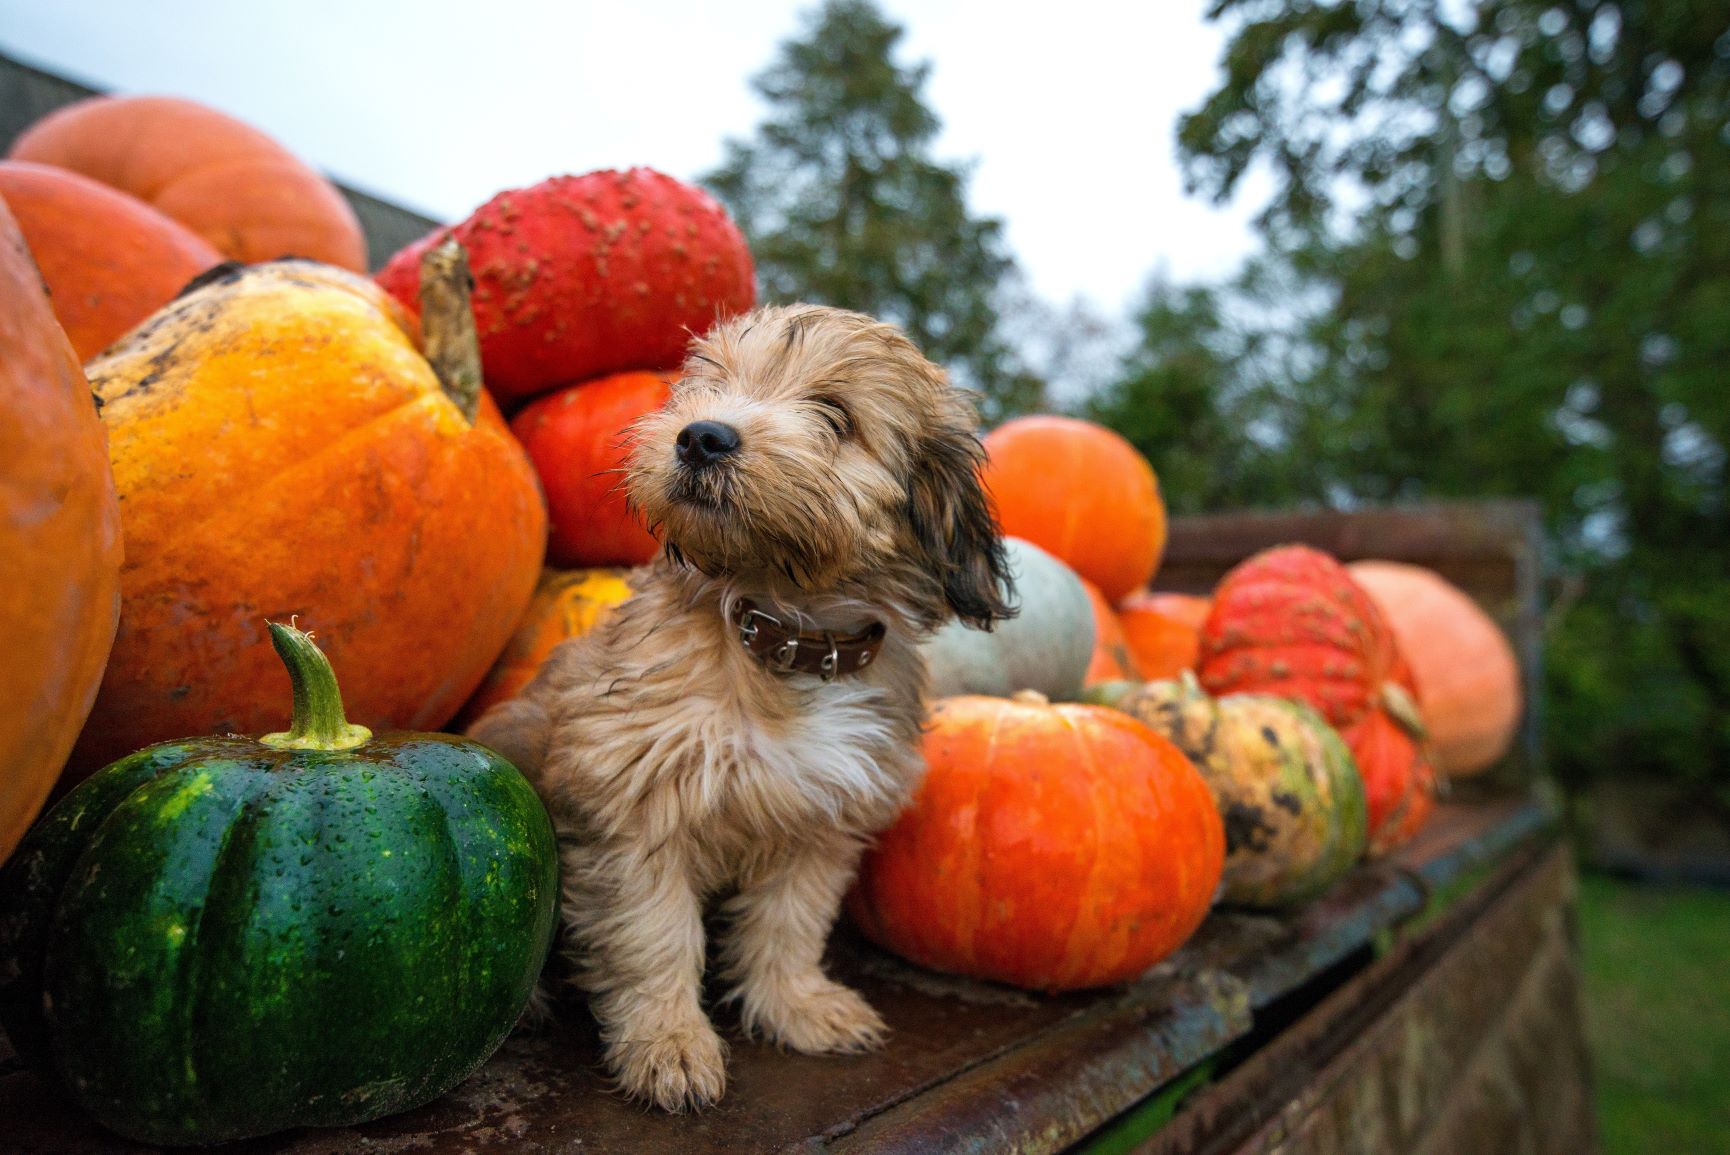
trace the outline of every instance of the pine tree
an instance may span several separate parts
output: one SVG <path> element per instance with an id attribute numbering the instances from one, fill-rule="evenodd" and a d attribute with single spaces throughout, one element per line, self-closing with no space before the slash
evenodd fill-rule
<path id="1" fill-rule="evenodd" d="M 782 45 L 776 61 L 752 82 L 771 110 L 752 140 L 728 140 L 723 165 L 703 181 L 730 209 L 752 248 L 765 300 L 808 300 L 859 310 L 900 325 L 929 357 L 950 369 L 957 380 L 982 392 L 988 419 L 1035 407 L 1043 390 L 1001 333 L 998 289 L 1016 271 L 997 219 L 972 215 L 966 204 L 967 171 L 935 160 L 931 150 L 940 122 L 922 100 L 929 64 L 904 65 L 895 58 L 903 32 L 866 0 L 832 0 L 809 17 L 803 35 Z"/>

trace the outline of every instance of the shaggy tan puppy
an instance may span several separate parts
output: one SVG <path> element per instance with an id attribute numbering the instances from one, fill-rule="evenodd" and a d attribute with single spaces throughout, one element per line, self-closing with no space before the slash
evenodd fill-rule
<path id="1" fill-rule="evenodd" d="M 971 402 L 896 329 L 858 314 L 807 305 L 768 308 L 726 324 L 695 343 L 668 406 L 635 425 L 627 484 L 632 502 L 666 546 L 636 595 L 593 633 L 560 645 L 520 697 L 487 713 L 470 733 L 510 757 L 536 784 L 561 832 L 565 923 L 575 982 L 589 993 L 611 1070 L 623 1090 L 672 1111 L 711 1103 L 725 1090 L 724 1047 L 700 1003 L 706 901 L 725 899 L 717 963 L 749 1033 L 805 1053 L 853 1052 L 879 1044 L 885 1024 L 858 995 L 824 975 L 820 956 L 864 845 L 894 818 L 923 769 L 919 748 L 924 667 L 915 643 L 954 614 L 981 628 L 1009 615 L 1001 540 L 976 472 L 981 456 Z"/>

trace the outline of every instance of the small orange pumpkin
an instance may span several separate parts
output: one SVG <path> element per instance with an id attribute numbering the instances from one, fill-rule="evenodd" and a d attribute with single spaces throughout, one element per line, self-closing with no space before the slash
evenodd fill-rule
<path id="1" fill-rule="evenodd" d="M 442 289 L 426 316 L 426 354 L 417 328 L 373 282 L 324 264 L 291 260 L 234 269 L 181 297 L 86 368 L 99 397 L 122 507 L 126 549 L 121 626 L 103 686 L 79 747 L 76 766 L 86 771 L 151 742 L 197 734 L 263 732 L 279 722 L 284 673 L 263 639 L 266 620 L 299 616 L 302 627 L 318 630 L 342 676 L 350 718 L 373 729 L 434 729 L 446 723 L 480 683 L 517 624 L 533 592 L 545 545 L 545 513 L 531 467 L 481 386 L 466 299 L 467 273 L 453 257 L 430 282 Z"/>
<path id="2" fill-rule="evenodd" d="M 353 210 L 334 186 L 265 133 L 226 114 L 190 100 L 157 96 L 95 96 L 63 107 L 36 122 L 14 141 L 10 157 L 69 169 L 138 197 L 197 233 L 230 259 L 250 263 L 294 255 L 362 272 L 366 267 L 366 244 Z"/>
<path id="3" fill-rule="evenodd" d="M 614 608 L 634 595 L 626 569 L 563 570 L 548 568 L 543 571 L 533 597 L 501 655 L 453 724 L 453 729 L 464 730 L 493 705 L 515 696 L 536 674 L 552 649 L 566 640 L 587 634 L 609 615 Z"/>
<path id="4" fill-rule="evenodd" d="M 847 909 L 869 938 L 922 966 L 1036 989 L 1061 990 L 1103 985 L 1133 978 L 1180 946 L 1204 920 L 1223 874 L 1225 840 L 1221 818 L 1202 774 L 1172 743 L 1132 718 L 1104 707 L 1049 703 L 1034 693 L 1010 699 L 969 696 L 945 699 L 934 705 L 923 747 L 929 770 L 911 807 L 866 856 Z"/>
<path id="5" fill-rule="evenodd" d="M 1383 561 L 1360 561 L 1347 566 L 1353 578 L 1368 591 L 1386 617 L 1412 670 L 1437 772 L 1455 777 L 1480 773 L 1501 759 L 1511 747 L 1521 715 L 1523 699 L 1519 666 L 1506 635 L 1472 598 L 1432 571 L 1419 566 Z"/>
<path id="6" fill-rule="evenodd" d="M 121 532 L 117 500 L 100 420 L 79 362 L 56 322 L 29 251 L 5 203 L 0 200 L 0 588 L 6 591 L 0 618 L 0 804 L 0 863 L 8 857 L 54 785 L 90 708 L 113 641 L 120 604 Z"/>
<path id="7" fill-rule="evenodd" d="M 222 255 L 195 234 L 138 199 L 67 170 L 23 162 L 0 162 L 0 191 L 34 256 L 58 319 L 81 361 L 90 359 L 171 300 L 189 280 L 222 261 Z"/>
<path id="8" fill-rule="evenodd" d="M 982 439 L 989 458 L 983 474 L 997 507 L 1003 532 L 1032 542 L 1062 560 L 1097 586 L 1112 604 L 1146 585 L 1156 572 L 1166 544 L 1168 519 L 1152 465 L 1125 439 L 1101 425 L 1065 416 L 1039 415 L 1009 420 Z"/>
<path id="9" fill-rule="evenodd" d="M 1096 629 L 1093 655 L 1085 677 L 1085 684 L 1089 686 L 1111 681 L 1140 680 L 1143 676 L 1128 643 L 1117 614 L 1098 588 L 1086 579 L 1081 580 L 1091 603 Z"/>
<path id="10" fill-rule="evenodd" d="M 1212 606 L 1211 598 L 1140 590 L 1130 595 L 1117 606 L 1116 612 L 1128 646 L 1143 677 L 1150 681 L 1174 679 L 1185 670 L 1194 670 L 1199 659 L 1200 631 Z"/>

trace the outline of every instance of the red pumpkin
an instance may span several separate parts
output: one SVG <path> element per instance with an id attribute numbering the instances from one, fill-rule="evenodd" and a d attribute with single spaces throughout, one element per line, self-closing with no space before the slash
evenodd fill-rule
<path id="1" fill-rule="evenodd" d="M 366 268 L 366 244 L 357 218 L 337 188 L 265 133 L 226 114 L 193 101 L 161 96 L 94 97 L 62 107 L 37 122 L 15 140 L 11 157 L 69 169 L 141 199 L 188 228 L 231 259 L 248 264 L 292 255 L 360 271 Z"/>
<path id="2" fill-rule="evenodd" d="M 1067 563 L 1114 603 L 1147 584 L 1155 573 L 1167 542 L 1166 512 L 1152 465 L 1125 439 L 1103 426 L 1069 417 L 1037 415 L 1007 421 L 982 439 L 989 456 L 984 476 L 997 507 L 1003 532 L 1028 540 Z"/>
<path id="3" fill-rule="evenodd" d="M 1109 681 L 1140 680 L 1142 676 L 1126 638 L 1117 614 L 1096 586 L 1082 578 L 1083 585 L 1089 597 L 1095 621 L 1095 649 L 1084 681 L 1087 686 Z"/>
<path id="4" fill-rule="evenodd" d="M 0 161 L 0 191 L 36 259 L 56 316 L 81 361 L 89 360 L 171 300 L 191 278 L 221 262 L 223 256 L 195 234 L 138 199 L 70 171 L 37 164 Z"/>
<path id="5" fill-rule="evenodd" d="M 1415 805 L 1405 801 L 1410 792 L 1433 790 L 1433 779 L 1422 744 L 1421 725 L 1412 698 L 1410 676 L 1390 628 L 1371 598 L 1333 557 L 1307 546 L 1287 545 L 1264 551 L 1229 571 L 1215 590 L 1213 607 L 1202 629 L 1198 677 L 1210 694 L 1260 693 L 1302 701 L 1317 709 L 1345 738 L 1362 770 L 1366 757 L 1355 742 L 1377 741 L 1373 783 L 1366 775 L 1371 849 L 1388 849 L 1406 829 L 1382 828 Z M 1410 749 L 1385 742 L 1387 727 L 1359 728 L 1359 723 L 1375 712 L 1387 714 L 1390 723 L 1408 730 Z"/>
<path id="6" fill-rule="evenodd" d="M 511 420 L 511 429 L 524 446 L 540 478 L 549 511 L 548 563 L 557 567 L 633 566 L 653 559 L 660 545 L 627 506 L 622 471 L 628 451 L 625 439 L 631 423 L 666 404 L 674 374 L 636 370 L 573 385 L 533 402 Z"/>
<path id="7" fill-rule="evenodd" d="M 1452 778 L 1478 773 L 1498 762 L 1512 745 L 1522 710 L 1521 673 L 1510 642 L 1494 621 L 1466 594 L 1429 569 L 1394 562 L 1362 561 L 1347 566 L 1353 578 L 1369 592 L 1388 620 L 1412 670 L 1436 769 Z"/>
<path id="8" fill-rule="evenodd" d="M 1125 639 L 1143 678 L 1149 681 L 1169 680 L 1196 666 L 1199 656 L 1200 630 L 1211 608 L 1211 599 L 1189 595 L 1153 592 L 1142 590 L 1131 594 L 1117 606 L 1116 611 Z"/>
<path id="9" fill-rule="evenodd" d="M 412 311 L 417 308 L 420 253 L 452 231 L 470 252 L 476 284 L 474 303 L 487 385 L 502 402 L 520 401 L 562 385 L 628 369 L 677 366 L 691 334 L 704 332 L 721 318 L 750 309 L 755 299 L 754 269 L 745 241 L 719 203 L 701 190 L 647 168 L 551 178 L 531 187 L 501 193 L 453 229 L 441 230 L 399 252 L 378 275 L 378 281 Z"/>
<path id="10" fill-rule="evenodd" d="M 1049 704 L 1037 695 L 1018 695 L 1015 700 L 969 696 L 938 701 L 923 745 L 929 771 L 913 804 L 867 855 L 848 907 L 856 923 L 876 942 L 928 968 L 1054 991 L 1130 980 L 1183 944 L 1205 917 L 1222 876 L 1225 842 L 1221 819 L 1202 775 L 1174 745 L 1134 719 L 1103 707 Z"/>
<path id="11" fill-rule="evenodd" d="M 1395 699 L 1389 708 L 1373 709 L 1341 735 L 1351 750 L 1364 785 L 1369 836 L 1368 853 L 1373 856 L 1382 854 L 1408 841 L 1420 830 L 1434 809 L 1435 783 L 1429 761 L 1424 755 L 1421 729 L 1414 726 L 1408 713 L 1409 699 Z"/>
<path id="12" fill-rule="evenodd" d="M 0 614 L 0 800 L 0 863 L 10 854 L 54 786 L 95 697 L 115 633 L 120 606 L 119 571 L 123 555 L 119 511 L 102 426 L 78 360 L 56 322 L 28 248 L 4 202 L 0 200 L 0 586 L 6 593 Z"/>

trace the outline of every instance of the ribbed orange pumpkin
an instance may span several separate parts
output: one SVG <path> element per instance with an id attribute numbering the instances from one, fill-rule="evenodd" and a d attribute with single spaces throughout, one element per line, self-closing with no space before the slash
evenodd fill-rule
<path id="1" fill-rule="evenodd" d="M 1032 542 L 1062 560 L 1097 586 L 1112 604 L 1146 585 L 1156 572 L 1166 544 L 1167 520 L 1155 473 L 1145 458 L 1121 435 L 1093 423 L 1063 416 L 1041 415 L 1010 419 L 983 438 L 988 457 L 984 476 L 997 507 L 1003 532 Z"/>
<path id="2" fill-rule="evenodd" d="M 1143 678 L 1149 681 L 1168 680 L 1196 667 L 1199 655 L 1200 630 L 1211 608 L 1211 598 L 1171 593 L 1155 593 L 1143 590 L 1131 594 L 1116 607 L 1116 613 L 1127 643 Z"/>
<path id="3" fill-rule="evenodd" d="M 675 373 L 635 371 L 616 374 L 565 387 L 530 404 L 511 419 L 511 430 L 523 444 L 541 480 L 549 510 L 548 562 L 560 567 L 627 566 L 647 563 L 659 551 L 659 544 L 627 506 L 622 470 L 628 450 L 624 440 L 632 421 L 665 405 Z"/>
<path id="4" fill-rule="evenodd" d="M 359 271 L 366 269 L 365 240 L 352 209 L 333 185 L 265 133 L 212 108 L 187 100 L 160 96 L 96 97 L 59 108 L 26 130 L 12 145 L 11 157 L 67 168 L 137 197 L 196 232 L 230 259 L 250 263 L 294 255 Z"/>
<path id="5" fill-rule="evenodd" d="M 1035 694 L 1014 699 L 958 696 L 935 704 L 923 748 L 930 769 L 913 804 L 866 857 L 848 908 L 855 922 L 876 942 L 925 967 L 1037 989 L 1062 990 L 1130 980 L 1184 943 L 1206 916 L 1223 872 L 1225 834 L 1215 803 L 1199 771 L 1171 743 L 1132 718 L 1103 707 L 1049 704 Z"/>
<path id="6" fill-rule="evenodd" d="M 196 234 L 136 198 L 69 171 L 42 165 L 0 161 L 0 197 L 6 201 L 47 285 L 56 317 L 81 361 L 88 360 L 171 300 L 190 279 L 222 261 L 222 256 Z"/>
<path id="7" fill-rule="evenodd" d="M 607 617 L 613 608 L 633 596 L 628 571 L 616 569 L 564 570 L 545 568 L 530 603 L 497 661 L 459 714 L 452 728 L 463 730 L 491 706 L 515 696 L 534 677 L 553 648 L 566 640 L 585 635 Z"/>
<path id="8" fill-rule="evenodd" d="M 121 536 L 118 507 L 102 427 L 78 360 L 54 318 L 29 251 L 5 203 L 0 200 L 0 587 L 6 594 L 0 610 L 0 796 L 0 863 L 8 857 L 54 785 L 90 708 L 113 640 L 120 603 Z"/>
<path id="9" fill-rule="evenodd" d="M 1421 742 L 1421 724 L 1413 698 L 1409 669 L 1400 655 L 1393 632 L 1370 597 L 1332 556 L 1307 546 L 1289 545 L 1263 551 L 1231 570 L 1216 587 L 1212 609 L 1202 631 L 1198 677 L 1210 694 L 1260 693 L 1302 701 L 1317 709 L 1345 738 L 1365 775 L 1371 849 L 1385 851 L 1410 832 L 1396 819 L 1415 810 L 1411 793 L 1434 791 L 1433 777 Z M 1385 714 L 1390 723 L 1405 728 L 1412 741 L 1398 748 L 1385 742 L 1385 726 L 1361 729 L 1358 724 L 1371 714 Z M 1358 747 L 1373 738 L 1378 744 L 1374 751 Z"/>
<path id="10" fill-rule="evenodd" d="M 1467 776 L 1485 770 L 1507 754 L 1517 730 L 1523 702 L 1519 667 L 1511 644 L 1498 626 L 1469 596 L 1432 571 L 1419 566 L 1383 561 L 1360 561 L 1347 566 L 1354 579 L 1369 592 L 1390 623 L 1412 671 L 1437 771 L 1452 777 Z"/>
<path id="11" fill-rule="evenodd" d="M 1094 685 L 1106 681 L 1140 680 L 1142 676 L 1126 638 L 1117 614 L 1098 588 L 1086 579 L 1081 580 L 1090 600 L 1096 627 L 1093 656 L 1086 674 L 1085 685 Z"/>
<path id="12" fill-rule="evenodd" d="M 342 675 L 350 719 L 376 729 L 433 729 L 447 722 L 477 686 L 508 639 L 533 593 L 545 545 L 545 515 L 531 466 L 484 393 L 470 418 L 458 379 L 480 389 L 472 339 L 448 393 L 397 304 L 372 282 L 331 266 L 295 261 L 239 268 L 182 297 L 86 368 L 103 405 L 125 533 L 124 608 L 112 660 L 77 754 L 84 770 L 157 740 L 209 733 L 259 733 L 281 722 L 283 670 L 262 638 L 266 620 L 298 617 L 303 628 L 316 629 Z M 461 300 L 427 319 L 428 348 L 435 351 L 467 310 Z M 466 284 L 466 273 L 453 267 L 440 284 Z"/>

